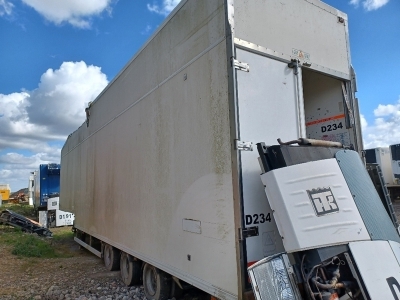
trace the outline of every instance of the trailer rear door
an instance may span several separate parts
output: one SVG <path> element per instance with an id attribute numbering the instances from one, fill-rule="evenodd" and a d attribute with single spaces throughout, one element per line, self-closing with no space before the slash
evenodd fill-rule
<path id="1" fill-rule="evenodd" d="M 246 258 L 248 266 L 257 261 L 267 256 L 284 251 L 282 240 L 279 234 L 259 176 L 261 172 L 255 143 L 264 142 L 268 145 L 277 144 L 277 139 L 280 138 L 285 141 L 299 138 L 300 132 L 299 110 L 297 90 L 297 78 L 294 74 L 294 69 L 289 68 L 287 63 L 241 49 L 236 49 L 236 60 L 249 65 L 249 72 L 237 69 L 237 87 L 239 134 L 241 141 L 253 143 L 253 151 L 240 151 L 241 175 L 241 180 L 243 227 L 250 228 L 258 225 L 259 235 L 246 238 L 245 245 Z"/>

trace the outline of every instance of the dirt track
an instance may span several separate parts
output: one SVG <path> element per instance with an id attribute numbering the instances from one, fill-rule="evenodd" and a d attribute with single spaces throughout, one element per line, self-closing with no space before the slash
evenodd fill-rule
<path id="1" fill-rule="evenodd" d="M 44 259 L 40 258 L 19 258 L 11 253 L 11 247 L 0 243 L 0 299 L 76 299 L 82 296 L 82 290 L 86 291 L 101 282 L 102 285 L 109 285 L 105 282 L 114 282 L 117 289 L 119 278 L 118 272 L 107 272 L 104 267 L 102 260 L 84 249 L 80 249 L 78 245 L 72 239 L 58 246 L 69 252 L 72 257 Z M 60 291 L 53 296 L 49 290 L 52 287 L 57 287 Z M 61 228 L 53 229 L 51 231 L 64 230 L 70 230 L 70 226 Z"/>

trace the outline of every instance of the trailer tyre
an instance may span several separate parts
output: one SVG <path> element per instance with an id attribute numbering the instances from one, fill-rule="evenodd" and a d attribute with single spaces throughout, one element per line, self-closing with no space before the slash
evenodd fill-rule
<path id="1" fill-rule="evenodd" d="M 183 295 L 183 289 L 181 289 L 177 283 L 173 280 L 172 281 L 171 286 L 170 297 L 168 298 L 172 299 L 173 298 L 178 299 L 182 297 Z"/>
<path id="2" fill-rule="evenodd" d="M 119 269 L 120 263 L 120 251 L 117 249 L 108 244 L 104 245 L 103 253 L 103 257 L 105 266 L 108 271 L 114 271 Z"/>
<path id="3" fill-rule="evenodd" d="M 141 262 L 136 260 L 130 255 L 124 252 L 121 252 L 120 263 L 120 269 L 122 281 L 123 281 L 125 285 L 129 286 L 134 285 L 138 285 L 140 284 L 141 274 Z"/>
<path id="4" fill-rule="evenodd" d="M 150 300 L 152 299 L 157 300 L 165 300 L 169 299 L 170 292 L 171 286 L 171 276 L 164 272 L 151 265 L 146 263 L 143 269 L 143 285 L 146 298 Z"/>

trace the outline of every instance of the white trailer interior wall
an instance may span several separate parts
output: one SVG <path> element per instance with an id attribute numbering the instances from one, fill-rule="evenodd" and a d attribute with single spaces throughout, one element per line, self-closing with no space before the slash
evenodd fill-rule
<path id="1" fill-rule="evenodd" d="M 62 150 L 61 169 L 61 209 L 75 213 L 75 227 L 117 248 L 157 267 L 221 299 L 241 299 L 248 283 L 246 276 L 246 266 L 266 256 L 283 251 L 283 246 L 259 177 L 260 171 L 256 151 L 238 151 L 237 141 L 276 143 L 276 139 L 291 140 L 301 137 L 322 138 L 324 130 L 309 126 L 318 124 L 341 130 L 348 143 L 357 146 L 355 130 L 349 123 L 353 98 L 350 81 L 350 65 L 346 15 L 317 0 L 260 0 L 244 1 L 222 0 L 183 0 L 150 39 L 91 105 L 89 122 L 70 135 Z M 241 229 L 258 226 L 259 235 L 243 239 Z M 343 93 L 342 82 L 349 100 L 348 110 Z M 338 128 L 337 115 L 347 122 Z M 337 135 L 331 135 L 325 139 L 340 140 Z M 294 59 L 298 60 L 298 65 L 287 65 Z M 321 88 L 315 90 L 316 81 Z"/>
<path id="2" fill-rule="evenodd" d="M 374 158 L 373 162 L 369 161 L 368 157 L 366 160 L 367 163 L 376 163 L 380 166 L 381 170 L 384 180 L 387 185 L 393 185 L 394 182 L 393 177 L 392 163 L 390 150 L 389 147 L 377 147 L 379 148 L 368 149 L 368 150 L 371 154 L 374 153 Z"/>

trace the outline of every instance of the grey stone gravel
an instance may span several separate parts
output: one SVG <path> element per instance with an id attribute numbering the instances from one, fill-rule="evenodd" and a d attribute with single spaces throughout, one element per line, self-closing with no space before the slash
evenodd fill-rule
<path id="1" fill-rule="evenodd" d="M 11 254 L 10 247 L 0 243 L 0 300 L 115 300 L 147 300 L 142 286 L 127 287 L 121 280 L 119 271 L 110 272 L 105 269 L 103 260 L 83 249 L 79 249 L 77 244 L 72 240 L 64 248 L 68 247 L 72 255 L 71 257 L 63 258 L 42 259 L 34 258 L 20 258 Z M 184 300 L 191 300 L 198 299 L 196 295 L 194 298 L 185 290 Z"/>
<path id="2" fill-rule="evenodd" d="M 11 254 L 10 249 L 6 245 L 0 244 L 0 286 L 0 300 L 103 300 L 126 299 L 141 300 L 145 299 L 143 287 L 128 287 L 120 280 L 120 271 L 108 272 L 105 268 L 102 260 L 90 253 L 78 248 L 75 242 L 72 241 L 70 245 L 73 256 L 68 258 L 43 259 L 31 258 L 21 259 Z"/>
<path id="3" fill-rule="evenodd" d="M 131 300 L 146 299 L 143 291 L 143 287 L 126 287 L 119 278 L 97 278 L 95 279 L 84 279 L 77 285 L 72 286 L 67 289 L 64 287 L 53 285 L 47 291 L 44 296 L 38 295 L 34 299 L 59 300 L 121 300 Z"/>

